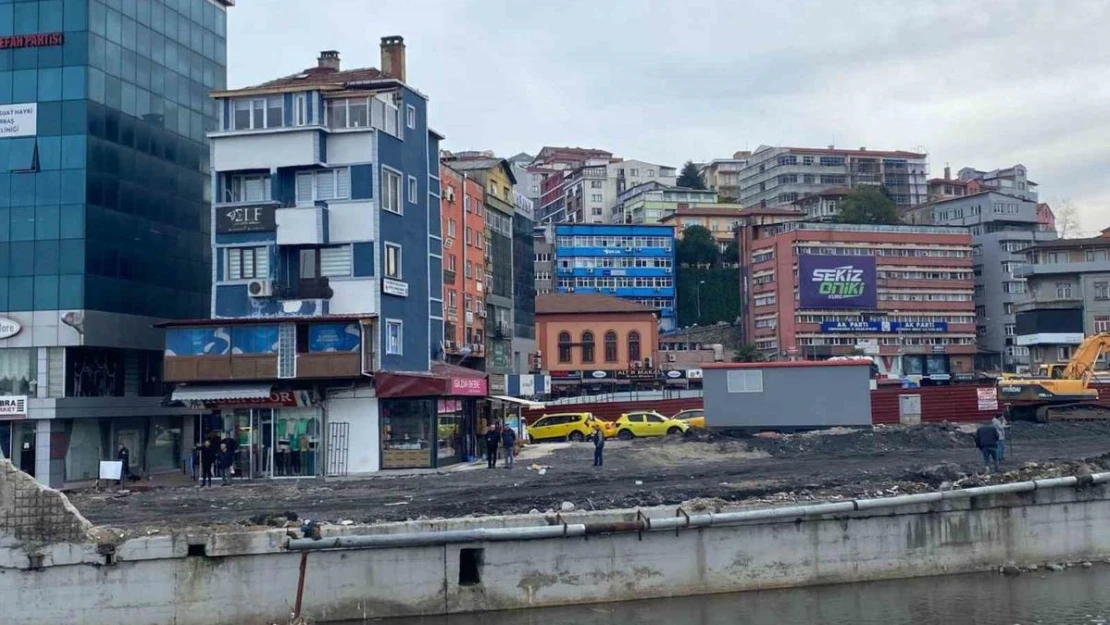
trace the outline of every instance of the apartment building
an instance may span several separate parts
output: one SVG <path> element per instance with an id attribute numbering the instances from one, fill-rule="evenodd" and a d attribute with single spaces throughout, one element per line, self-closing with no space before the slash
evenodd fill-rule
<path id="1" fill-rule="evenodd" d="M 737 202 L 740 196 L 739 191 L 739 173 L 747 165 L 752 153 L 748 151 L 738 151 L 729 159 L 714 159 L 700 166 L 699 171 L 709 190 L 715 191 L 722 200 L 728 202 Z"/>
<path id="2" fill-rule="evenodd" d="M 680 208 L 675 212 L 661 219 L 659 223 L 675 227 L 676 238 L 681 239 L 686 227 L 699 226 L 707 228 L 711 233 L 720 250 L 723 251 L 736 240 L 736 229 L 745 221 L 745 217 L 752 215 L 756 211 L 764 213 L 772 212 L 783 216 L 799 219 L 803 216 L 798 211 L 785 208 L 761 209 L 744 209 L 736 204 L 706 204 Z"/>
<path id="3" fill-rule="evenodd" d="M 0 80 L 0 117 L 4 120 L 0 151 L 0 204 L 3 208 L 0 295 L 0 455 L 48 486 L 98 478 L 101 460 L 114 460 L 120 442 L 131 450 L 131 467 L 142 475 L 180 470 L 179 446 L 192 410 L 165 405 L 162 366 L 163 333 L 152 326 L 162 320 L 194 318 L 207 315 L 212 262 L 208 238 L 211 195 L 206 129 L 216 127 L 221 113 L 206 93 L 226 87 L 227 13 L 231 0 L 151 0 L 131 2 L 33 0 L 0 4 Z"/>
<path id="4" fill-rule="evenodd" d="M 568 215 L 565 209 L 567 198 L 566 184 L 570 171 L 589 165 L 593 166 L 602 165 L 618 160 L 609 151 L 588 148 L 552 147 L 548 146 L 541 149 L 528 169 L 533 173 L 541 177 L 539 202 L 535 203 L 538 221 L 545 223 L 560 223 L 568 220 Z"/>
<path id="5" fill-rule="evenodd" d="M 714 205 L 719 202 L 716 191 L 689 189 L 666 184 L 658 181 L 644 183 L 630 188 L 618 195 L 617 200 L 610 210 L 610 223 L 653 224 L 658 223 L 664 218 L 674 213 L 681 207 Z"/>
<path id="6" fill-rule="evenodd" d="M 1110 332 L 1110 228 L 1106 228 L 1099 236 L 1080 239 L 1061 239 L 1039 242 L 1024 250 L 1025 262 L 1014 274 L 1025 277 L 1027 286 L 1024 298 L 1017 303 L 1016 326 L 1006 329 L 1015 336 L 1015 344 L 1030 349 L 1030 366 L 1044 363 L 1067 362 L 1075 348 L 1085 336 L 1101 332 Z M 1100 368 L 1106 369 L 1105 358 Z"/>
<path id="7" fill-rule="evenodd" d="M 805 196 L 793 203 L 795 210 L 804 214 L 806 221 L 832 221 L 840 214 L 841 204 L 846 196 L 851 193 L 851 189 L 843 187 L 835 187 Z"/>
<path id="8" fill-rule="evenodd" d="M 676 181 L 675 168 L 633 160 L 594 165 L 588 165 L 568 172 L 563 187 L 566 197 L 565 212 L 567 221 L 573 223 L 611 223 L 612 209 L 626 190 L 654 182 L 667 186 L 673 186 Z M 614 223 L 624 223 L 618 220 Z"/>
<path id="9" fill-rule="evenodd" d="M 444 335 L 444 353 L 448 362 L 484 371 L 485 349 L 485 320 L 484 287 L 485 273 L 484 235 L 485 229 L 484 188 L 481 182 L 444 164 L 440 166 L 442 229 L 443 233 Z"/>
<path id="10" fill-rule="evenodd" d="M 538 224 L 533 229 L 534 276 L 536 296 L 545 295 L 555 292 L 555 267 L 554 263 L 555 253 L 555 230 L 553 224 Z"/>
<path id="11" fill-rule="evenodd" d="M 557 293 L 602 294 L 636 302 L 659 311 L 661 330 L 666 331 L 675 328 L 675 230 L 670 226 L 648 225 L 564 224 L 555 226 L 555 289 Z"/>
<path id="12" fill-rule="evenodd" d="M 747 221 L 740 226 L 742 315 L 745 337 L 771 359 L 803 358 L 818 359 L 846 355 L 859 348 L 872 357 L 882 375 L 923 384 L 943 384 L 955 379 L 971 379 L 976 348 L 971 235 L 963 228 L 855 225 L 776 220 L 771 216 L 761 225 Z"/>
<path id="13" fill-rule="evenodd" d="M 830 147 L 826 149 L 761 146 L 753 152 L 747 163 L 738 174 L 739 202 L 745 206 L 775 206 L 788 205 L 806 196 L 834 187 L 854 188 L 860 185 L 885 186 L 898 207 L 908 208 L 927 201 L 927 154 L 905 151 L 846 150 Z"/>
<path id="14" fill-rule="evenodd" d="M 972 236 L 975 277 L 975 298 L 979 349 L 977 367 L 982 370 L 1011 372 L 1026 369 L 1030 364 L 1028 347 L 1017 344 L 1015 337 L 1015 306 L 1025 298 L 1027 287 L 1025 277 L 1017 271 L 1025 262 L 1024 250 L 1037 243 L 1057 239 L 1056 234 L 1039 210 L 1036 202 L 1024 197 L 988 190 L 959 197 L 933 201 L 911 209 L 903 215 L 908 223 L 966 227 Z"/>
<path id="15" fill-rule="evenodd" d="M 989 171 L 983 171 L 968 167 L 960 169 L 958 173 L 959 180 L 966 182 L 974 182 L 977 186 L 968 189 L 969 193 L 985 190 L 994 190 L 1035 202 L 1038 200 L 1038 184 L 1028 179 L 1026 167 L 1020 164 L 1011 167 Z"/>

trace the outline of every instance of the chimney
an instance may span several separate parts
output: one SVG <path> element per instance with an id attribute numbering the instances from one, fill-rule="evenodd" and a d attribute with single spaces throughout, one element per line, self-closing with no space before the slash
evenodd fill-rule
<path id="1" fill-rule="evenodd" d="M 951 179 L 951 175 L 950 166 L 946 165 L 944 169 L 944 178 L 945 180 L 949 180 Z"/>
<path id="2" fill-rule="evenodd" d="M 318 58 L 318 68 L 325 69 L 338 72 L 340 69 L 340 61 L 339 52 L 334 50 L 326 50 L 321 52 Z"/>
<path id="3" fill-rule="evenodd" d="M 867 150 L 866 146 L 860 146 L 859 150 L 860 152 L 864 152 Z"/>
<path id="4" fill-rule="evenodd" d="M 384 74 L 397 79 L 403 82 L 406 80 L 406 69 L 405 46 L 403 37 L 399 36 L 381 37 L 381 70 Z"/>

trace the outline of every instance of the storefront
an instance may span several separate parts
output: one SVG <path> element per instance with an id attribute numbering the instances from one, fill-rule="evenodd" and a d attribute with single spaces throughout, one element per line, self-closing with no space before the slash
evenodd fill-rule
<path id="1" fill-rule="evenodd" d="M 5 396 L 0 398 L 0 458 L 9 459 L 18 469 L 35 476 L 36 430 L 34 422 L 26 420 L 26 396 Z"/>
<path id="2" fill-rule="evenodd" d="M 207 440 L 215 447 L 228 438 L 234 442 L 237 474 L 249 479 L 317 477 L 324 474 L 324 411 L 319 401 L 307 390 L 275 389 L 269 384 L 230 386 L 191 386 L 175 389 L 173 399 L 194 406 L 202 406 L 209 412 L 197 418 L 198 424 L 191 444 L 195 446 Z"/>
<path id="3" fill-rule="evenodd" d="M 436 364 L 430 374 L 381 372 L 376 375 L 375 384 L 379 399 L 381 454 L 381 469 L 436 468 L 468 460 L 474 456 L 480 431 L 479 399 L 487 394 L 487 380 L 483 373 L 460 367 Z"/>

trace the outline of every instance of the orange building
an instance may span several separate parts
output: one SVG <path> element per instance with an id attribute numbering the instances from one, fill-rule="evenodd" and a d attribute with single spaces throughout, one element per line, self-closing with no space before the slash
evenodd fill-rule
<path id="1" fill-rule="evenodd" d="M 554 394 L 575 394 L 580 386 L 587 390 L 623 389 L 656 385 L 659 378 L 653 356 L 658 349 L 658 323 L 656 309 L 620 298 L 597 294 L 544 294 L 536 297 L 536 343 L 541 356 L 542 368 L 551 375 Z"/>
<path id="2" fill-rule="evenodd" d="M 441 211 L 443 242 L 443 298 L 445 311 L 444 334 L 444 350 L 448 361 L 477 368 L 478 360 L 484 359 L 484 346 L 486 309 L 484 299 L 486 273 L 484 249 L 485 218 L 484 213 L 484 190 L 480 182 L 441 163 L 440 171 L 441 187 Z"/>

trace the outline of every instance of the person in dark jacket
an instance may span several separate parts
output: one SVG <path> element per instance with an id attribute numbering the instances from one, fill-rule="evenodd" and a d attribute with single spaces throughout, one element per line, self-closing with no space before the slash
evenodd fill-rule
<path id="1" fill-rule="evenodd" d="M 216 460 L 216 451 L 213 447 L 210 439 L 206 439 L 203 444 L 200 450 L 201 470 L 201 486 L 211 486 L 213 466 Z"/>
<path id="2" fill-rule="evenodd" d="M 978 428 L 975 435 L 975 442 L 983 456 L 984 464 L 989 472 L 992 463 L 996 472 L 999 471 L 998 452 L 998 445 L 999 437 L 997 429 L 991 424 L 986 424 Z"/>
<path id="3" fill-rule="evenodd" d="M 228 448 L 226 443 L 221 442 L 218 457 L 218 466 L 222 484 L 225 485 L 229 484 L 231 480 L 231 468 L 234 463 L 234 452 Z"/>
<path id="4" fill-rule="evenodd" d="M 501 441 L 504 453 L 506 469 L 513 469 L 515 445 L 517 439 L 516 432 L 510 427 L 504 426 L 501 432 Z"/>
<path id="5" fill-rule="evenodd" d="M 123 442 L 118 445 L 117 459 L 121 464 L 121 470 L 120 474 L 119 485 L 122 486 L 125 480 L 128 480 L 130 476 L 130 451 Z"/>
<path id="6" fill-rule="evenodd" d="M 495 468 L 497 461 L 497 452 L 501 438 L 501 434 L 495 425 L 490 425 L 485 437 L 488 468 Z"/>
<path id="7" fill-rule="evenodd" d="M 594 445 L 594 467 L 603 467 L 603 455 L 605 443 L 605 436 L 600 427 L 595 426 L 593 432 L 590 437 Z"/>

